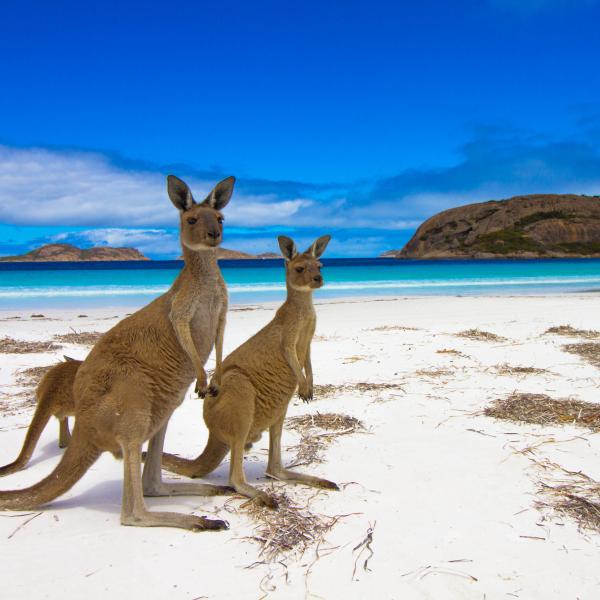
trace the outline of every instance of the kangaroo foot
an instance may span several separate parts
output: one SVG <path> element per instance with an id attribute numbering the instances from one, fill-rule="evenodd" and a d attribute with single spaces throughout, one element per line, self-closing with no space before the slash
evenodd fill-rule
<path id="1" fill-rule="evenodd" d="M 318 487 L 338 491 L 340 490 L 339 486 L 334 482 L 325 479 L 321 479 L 317 484 L 314 484 Z"/>
<path id="2" fill-rule="evenodd" d="M 218 530 L 225 530 L 229 528 L 228 523 L 222 520 L 208 519 L 204 517 L 168 512 L 158 512 L 145 511 L 134 514 L 123 515 L 121 518 L 121 524 L 128 526 L 157 527 L 169 527 L 180 528 L 193 531 Z"/>
<path id="3" fill-rule="evenodd" d="M 279 469 L 265 472 L 267 476 L 275 479 L 293 483 L 298 483 L 315 487 L 339 491 L 339 487 L 336 483 L 323 478 L 296 472 L 288 469 Z"/>
<path id="4" fill-rule="evenodd" d="M 256 499 L 258 503 L 267 507 L 275 510 L 279 508 L 279 504 L 273 497 L 266 493 L 261 491 L 246 483 L 230 483 L 237 493 L 252 499 Z"/>
<path id="5" fill-rule="evenodd" d="M 71 434 L 69 428 L 68 422 L 68 418 L 64 417 L 59 420 L 59 441 L 58 443 L 60 448 L 66 448 L 71 440 Z"/>
<path id="6" fill-rule="evenodd" d="M 279 508 L 279 504 L 276 499 L 269 495 L 265 493 L 260 493 L 256 498 L 259 503 L 271 509 L 276 510 Z"/>
<path id="7" fill-rule="evenodd" d="M 144 486 L 144 496 L 149 497 L 188 495 L 208 496 L 229 495 L 236 492 L 231 486 L 220 486 L 196 483 L 179 483 L 159 482 L 155 484 Z"/>
<path id="8" fill-rule="evenodd" d="M 25 462 L 14 461 L 14 462 L 4 466 L 0 468 L 0 477 L 2 477 L 19 471 L 23 469 L 25 465 Z"/>

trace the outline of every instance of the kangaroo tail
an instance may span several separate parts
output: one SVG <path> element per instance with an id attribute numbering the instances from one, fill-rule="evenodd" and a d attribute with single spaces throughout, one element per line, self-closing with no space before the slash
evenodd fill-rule
<path id="1" fill-rule="evenodd" d="M 196 459 L 187 459 L 163 452 L 162 461 L 162 467 L 169 471 L 190 477 L 201 477 L 208 474 L 217 468 L 229 451 L 229 446 L 215 438 L 216 437 L 210 433 L 205 449 Z"/>
<path id="2" fill-rule="evenodd" d="M 0 477 L 14 473 L 23 469 L 29 461 L 40 437 L 53 413 L 52 398 L 49 396 L 42 396 L 38 403 L 33 418 L 29 427 L 20 453 L 16 459 L 11 463 L 4 466 L 0 467 Z"/>
<path id="3" fill-rule="evenodd" d="M 60 462 L 50 474 L 38 483 L 25 489 L 5 491 L 0 491 L 0 509 L 9 510 L 27 510 L 47 503 L 66 492 L 80 479 L 101 454 L 100 450 L 84 438 L 85 433 L 75 425 L 72 441 L 66 450 Z"/>

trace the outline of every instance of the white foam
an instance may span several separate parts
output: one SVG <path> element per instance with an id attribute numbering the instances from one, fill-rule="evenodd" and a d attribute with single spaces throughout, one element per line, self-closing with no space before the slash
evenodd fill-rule
<path id="1" fill-rule="evenodd" d="M 417 280 L 401 280 L 349 281 L 326 282 L 324 289 L 331 292 L 341 291 L 422 289 L 441 288 L 494 287 L 498 288 L 519 286 L 530 287 L 554 285 L 571 286 L 581 284 L 600 284 L 600 277 L 588 276 L 566 276 L 562 277 L 538 277 L 469 279 Z M 0 289 L 0 298 L 69 297 L 149 296 L 154 296 L 164 293 L 170 288 L 167 284 L 156 286 L 95 286 L 63 287 L 29 287 Z M 280 292 L 286 289 L 282 282 L 274 283 L 254 283 L 248 284 L 238 283 L 228 284 L 229 294 L 241 294 L 261 292 Z"/>

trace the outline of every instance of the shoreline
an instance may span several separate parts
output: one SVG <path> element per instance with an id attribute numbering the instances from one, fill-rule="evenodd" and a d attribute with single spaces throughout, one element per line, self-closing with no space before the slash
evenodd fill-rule
<path id="1" fill-rule="evenodd" d="M 554 299 L 582 299 L 586 300 L 600 293 L 600 289 L 592 289 L 569 292 L 518 294 L 513 293 L 472 295 L 466 294 L 380 295 L 336 296 L 332 298 L 318 298 L 318 291 L 314 296 L 314 306 L 382 302 L 452 300 L 472 300 L 503 299 L 512 300 L 521 299 L 525 300 Z M 18 315 L 20 319 L 33 318 L 33 314 L 43 314 L 42 318 L 52 314 L 56 318 L 63 318 L 65 313 L 86 313 L 85 317 L 92 317 L 106 313 L 117 313 L 130 314 L 144 307 L 150 302 L 143 304 L 119 304 L 102 306 L 92 305 L 84 305 L 59 307 L 53 306 L 45 308 L 41 306 L 36 306 L 25 308 L 10 308 L 0 307 L 0 320 L 5 320 Z M 230 297 L 229 306 L 229 311 L 237 311 L 275 309 L 283 302 L 278 300 L 232 303 Z"/>

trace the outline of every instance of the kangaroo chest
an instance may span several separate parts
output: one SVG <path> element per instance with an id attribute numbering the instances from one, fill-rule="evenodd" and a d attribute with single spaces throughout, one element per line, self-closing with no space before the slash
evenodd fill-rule
<path id="1" fill-rule="evenodd" d="M 190 331 L 200 358 L 204 361 L 207 359 L 214 345 L 220 316 L 225 309 L 225 303 L 221 295 L 219 289 L 210 294 L 205 294 L 200 300 L 190 322 Z"/>

